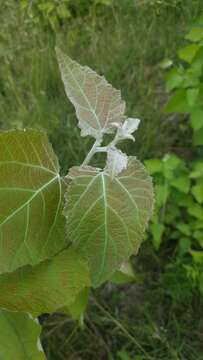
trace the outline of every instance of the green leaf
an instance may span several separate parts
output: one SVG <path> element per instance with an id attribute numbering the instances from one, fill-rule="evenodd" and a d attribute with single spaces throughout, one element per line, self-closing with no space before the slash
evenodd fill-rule
<path id="1" fill-rule="evenodd" d="M 146 167 L 150 174 L 155 174 L 153 173 L 161 172 L 162 170 L 162 160 L 158 159 L 148 159 L 150 160 L 145 160 L 145 162 L 144 162 Z"/>
<path id="2" fill-rule="evenodd" d="M 64 185 L 61 180 L 59 173 L 59 166 L 57 158 L 44 132 L 33 130 L 16 130 L 0 133 L 0 232 L 1 236 L 0 249 L 0 273 L 12 271 L 21 266 L 28 264 L 34 265 L 47 258 L 52 256 L 66 246 L 67 242 L 66 236 L 64 236 L 65 220 L 62 214 L 64 191 Z"/>
<path id="3" fill-rule="evenodd" d="M 195 131 L 194 130 L 193 137 L 193 144 L 194 146 L 198 146 L 203 145 L 203 128 L 202 126 L 199 130 Z"/>
<path id="4" fill-rule="evenodd" d="M 160 184 L 156 185 L 155 186 L 155 193 L 156 205 L 159 207 L 163 206 L 166 202 L 168 198 L 169 194 L 169 187 L 164 184 L 162 185 L 163 184 L 158 185 Z"/>
<path id="5" fill-rule="evenodd" d="M 202 249 L 203 247 L 203 231 L 197 230 L 193 233 L 193 236 L 197 241 L 201 247 Z"/>
<path id="6" fill-rule="evenodd" d="M 115 89 L 101 76 L 86 66 L 82 66 L 65 55 L 61 50 L 57 48 L 56 51 L 59 65 L 67 96 L 75 107 L 77 116 L 79 121 L 79 126 L 82 131 L 82 136 L 90 135 L 96 138 L 101 138 L 102 134 L 113 132 L 114 123 L 120 124 L 124 121 L 125 102 L 121 100 L 121 92 Z"/>
<path id="7" fill-rule="evenodd" d="M 190 189 L 190 180 L 188 176 L 186 175 L 182 175 L 184 176 L 179 176 L 172 181 L 171 184 L 171 185 L 177 189 L 181 192 L 186 193 L 188 193 Z"/>
<path id="8" fill-rule="evenodd" d="M 45 360 L 46 358 L 41 347 L 39 336 L 41 331 L 41 326 L 33 319 L 27 314 L 11 313 L 0 309 L 0 358 L 3 360 L 29 360 Z"/>
<path id="9" fill-rule="evenodd" d="M 187 94 L 185 89 L 179 89 L 175 91 L 175 92 L 171 97 L 168 102 L 166 106 L 165 105 L 165 110 L 167 113 L 174 112 L 186 113 L 190 111 L 190 108 L 187 101 Z"/>
<path id="10" fill-rule="evenodd" d="M 61 309 L 58 310 L 61 312 L 63 312 L 69 315 L 71 315 L 72 318 L 76 320 L 80 320 L 83 321 L 83 316 L 88 303 L 90 290 L 88 289 L 90 288 L 85 287 L 76 297 L 75 301 L 72 303 L 66 306 Z"/>
<path id="11" fill-rule="evenodd" d="M 190 239 L 186 237 L 181 237 L 179 240 L 178 244 L 179 248 L 179 253 L 181 256 L 184 255 L 190 251 L 191 243 Z"/>
<path id="12" fill-rule="evenodd" d="M 33 316 L 37 316 L 43 313 L 51 313 L 66 305 L 72 304 L 80 291 L 85 287 L 90 285 L 87 265 L 86 265 L 71 248 L 65 250 L 51 259 L 45 261 L 34 267 L 28 265 L 19 269 L 12 273 L 4 274 L 0 276 L 0 307 L 4 308 L 11 311 L 18 311 L 31 313 Z"/>
<path id="13" fill-rule="evenodd" d="M 185 39 L 195 42 L 198 42 L 203 39 L 203 27 L 199 27 L 201 26 L 197 27 L 193 27 L 190 31 L 185 37 Z"/>
<path id="14" fill-rule="evenodd" d="M 143 165 L 133 157 L 129 158 L 127 169 L 123 171 L 112 181 L 107 171 L 101 171 L 98 169 L 86 166 L 82 167 L 73 167 L 70 171 L 68 177 L 71 181 L 66 194 L 66 204 L 64 212 L 67 219 L 67 232 L 73 243 L 74 248 L 89 261 L 93 285 L 98 286 L 104 281 L 110 278 L 116 269 L 133 253 L 137 252 L 143 237 L 143 233 L 146 228 L 149 219 L 152 213 L 153 205 L 153 195 L 152 182 Z"/>
<path id="15" fill-rule="evenodd" d="M 192 127 L 195 131 L 198 130 L 203 127 L 203 110 L 196 108 L 198 109 L 194 109 L 191 114 L 191 123 Z"/>
<path id="16" fill-rule="evenodd" d="M 181 163 L 181 159 L 177 156 L 174 154 L 166 154 L 163 159 L 164 166 L 165 170 L 170 170 L 172 171 L 176 169 Z"/>
<path id="17" fill-rule="evenodd" d="M 166 83 L 166 89 L 168 92 L 176 88 L 180 87 L 183 82 L 184 78 L 183 75 L 180 70 L 176 68 L 172 68 L 171 70 L 167 72 L 165 79 Z"/>
<path id="18" fill-rule="evenodd" d="M 191 89 L 187 89 L 187 97 L 188 105 L 192 107 L 193 106 L 196 104 L 199 94 L 199 88 L 193 88 Z"/>
<path id="19" fill-rule="evenodd" d="M 155 223 L 151 224 L 151 231 L 153 238 L 152 237 L 153 243 L 153 244 L 156 250 L 158 250 L 160 247 L 162 240 L 162 238 L 164 231 L 165 228 L 163 224 L 158 223 Z"/>
<path id="20" fill-rule="evenodd" d="M 198 203 L 203 204 L 203 180 L 200 181 L 195 185 L 192 187 L 192 193 Z"/>
<path id="21" fill-rule="evenodd" d="M 190 236 L 191 232 L 191 226 L 187 224 L 183 223 L 179 223 L 181 222 L 177 223 L 176 228 L 185 235 Z"/>
<path id="22" fill-rule="evenodd" d="M 121 265 L 120 269 L 115 272 L 111 278 L 111 279 L 109 280 L 115 284 L 123 284 L 131 282 L 140 282 L 141 279 L 140 276 L 136 275 L 134 272 L 131 262 L 128 260 Z"/>
<path id="23" fill-rule="evenodd" d="M 203 251 L 197 251 L 193 250 L 193 252 L 191 249 L 190 254 L 191 254 L 193 259 L 195 263 L 199 264 L 203 264 Z"/>
<path id="24" fill-rule="evenodd" d="M 198 204 L 193 203 L 193 205 L 192 203 L 188 209 L 188 213 L 196 218 L 200 220 L 203 220 L 203 207 Z"/>
<path id="25" fill-rule="evenodd" d="M 185 61 L 189 63 L 191 63 L 197 53 L 200 48 L 201 47 L 197 44 L 190 44 L 180 49 L 178 53 L 180 59 Z"/>
<path id="26" fill-rule="evenodd" d="M 194 179 L 203 178 L 203 162 L 197 161 L 199 162 L 194 163 L 193 171 L 190 174 L 190 178 Z"/>

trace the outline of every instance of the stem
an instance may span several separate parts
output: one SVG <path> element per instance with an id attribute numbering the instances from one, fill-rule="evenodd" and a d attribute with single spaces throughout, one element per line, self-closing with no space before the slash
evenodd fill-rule
<path id="1" fill-rule="evenodd" d="M 102 142 L 102 138 L 98 138 L 100 139 L 96 139 L 96 140 L 89 152 L 84 160 L 82 164 L 82 166 L 88 165 L 90 161 L 93 156 L 97 151 L 97 147 L 99 147 L 100 146 Z"/>
<path id="2" fill-rule="evenodd" d="M 101 147 L 100 145 L 101 145 L 103 138 L 101 137 L 97 139 L 96 140 L 93 145 L 83 162 L 82 165 L 83 166 L 88 165 L 90 161 L 91 160 L 95 153 L 100 152 L 107 152 L 109 147 L 115 147 L 118 142 L 120 141 L 120 137 L 118 131 L 117 131 L 114 138 L 112 142 L 109 143 L 109 145 Z"/>

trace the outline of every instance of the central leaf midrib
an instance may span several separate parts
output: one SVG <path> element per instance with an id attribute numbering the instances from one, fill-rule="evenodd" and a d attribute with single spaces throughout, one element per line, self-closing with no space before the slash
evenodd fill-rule
<path id="1" fill-rule="evenodd" d="M 105 231 L 104 238 L 104 244 L 102 258 L 100 270 L 97 276 L 97 282 L 99 282 L 104 270 L 105 264 L 105 260 L 107 248 L 108 238 L 108 232 L 107 215 L 107 211 L 108 207 L 107 203 L 106 186 L 105 178 L 103 173 L 101 173 L 101 182 L 103 195 L 104 205 L 104 227 Z"/>
<path id="2" fill-rule="evenodd" d="M 70 73 L 72 78 L 78 87 L 82 95 L 82 97 L 83 95 L 88 104 L 91 110 L 94 115 L 100 130 L 102 129 L 101 126 L 100 122 L 94 108 L 93 108 L 88 99 L 86 95 L 80 85 L 78 81 L 77 81 L 73 75 L 71 70 L 69 66 L 68 68 L 69 72 Z M 79 106 L 81 105 L 79 104 L 78 104 Z M 91 128 L 90 124 L 89 125 Z"/>

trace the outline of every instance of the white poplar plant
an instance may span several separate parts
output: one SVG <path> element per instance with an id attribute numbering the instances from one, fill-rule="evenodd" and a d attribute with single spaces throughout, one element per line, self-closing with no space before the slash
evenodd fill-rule
<path id="1" fill-rule="evenodd" d="M 43 313 L 67 312 L 76 318 L 81 318 L 91 287 L 95 288 L 107 281 L 118 280 L 120 275 L 126 275 L 126 279 L 131 277 L 131 269 L 128 260 L 132 254 L 136 254 L 142 241 L 144 233 L 153 210 L 153 189 L 151 179 L 144 167 L 135 157 L 129 157 L 117 147 L 119 143 L 127 139 L 134 140 L 133 132 L 138 128 L 139 120 L 125 117 L 125 103 L 121 98 L 121 93 L 110 85 L 106 80 L 87 67 L 80 65 L 57 49 L 57 57 L 66 93 L 75 108 L 81 135 L 94 137 L 95 142 L 81 165 L 72 167 L 65 178 L 61 176 L 58 160 L 44 131 L 30 129 L 5 131 L 0 134 L 0 306 L 0 358 L 9 360 L 18 359 L 46 359 L 39 342 L 40 325 L 36 323 L 36 318 Z M 89 165 L 93 157 L 98 152 L 106 152 L 106 162 L 103 169 Z M 112 134 L 113 139 L 108 145 L 102 146 L 105 134 Z"/>

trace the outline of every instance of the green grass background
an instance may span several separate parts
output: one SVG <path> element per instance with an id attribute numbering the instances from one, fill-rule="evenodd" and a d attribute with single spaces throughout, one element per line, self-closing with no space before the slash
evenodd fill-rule
<path id="1" fill-rule="evenodd" d="M 185 128 L 177 115 L 166 115 L 163 110 L 168 97 L 164 83 L 164 72 L 159 65 L 160 61 L 167 57 L 176 59 L 177 49 L 184 44 L 184 35 L 192 21 L 203 9 L 202 0 L 161 1 L 115 0 L 108 6 L 97 6 L 95 1 L 83 2 L 84 12 L 80 12 L 80 2 L 75 0 L 74 5 L 77 10 L 73 16 L 52 27 L 45 18 L 36 23 L 28 11 L 23 11 L 18 1 L 10 0 L 0 0 L 0 125 L 2 129 L 25 127 L 45 128 L 59 157 L 63 174 L 71 166 L 81 163 L 91 144 L 91 139 L 81 138 L 74 110 L 66 98 L 56 61 L 54 47 L 56 43 L 68 54 L 82 64 L 88 65 L 101 74 L 115 87 L 122 90 L 122 96 L 126 100 L 128 115 L 141 118 L 141 124 L 134 143 L 130 142 L 125 145 L 125 150 L 141 159 L 159 157 L 168 152 L 172 151 L 185 157 L 190 156 L 189 138 L 185 136 Z M 197 295 L 193 296 L 187 291 L 187 284 L 180 282 L 176 284 L 177 276 L 175 271 L 168 277 L 162 276 L 168 249 L 155 253 L 150 244 L 146 243 L 142 247 L 139 255 L 134 261 L 135 270 L 141 275 L 141 280 L 137 284 L 122 286 L 107 285 L 93 293 L 87 312 L 84 330 L 70 319 L 59 315 L 43 318 L 44 331 L 42 336 L 48 359 L 89 360 L 147 360 L 203 360 L 203 334 L 202 301 Z M 167 293 L 167 285 L 177 284 L 176 289 L 178 301 L 170 298 Z"/>

